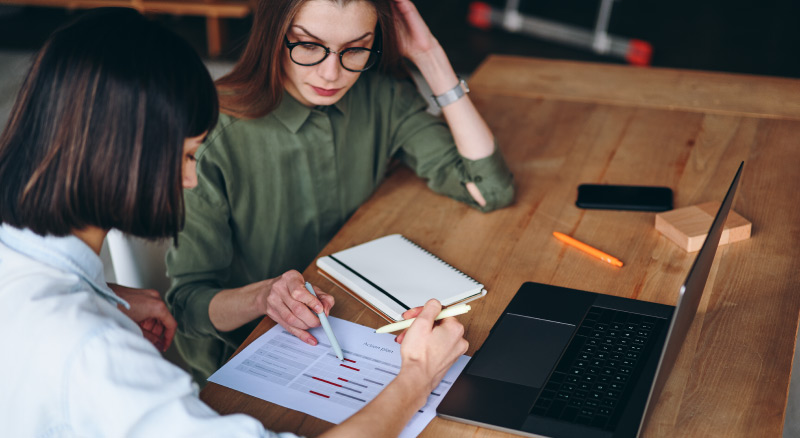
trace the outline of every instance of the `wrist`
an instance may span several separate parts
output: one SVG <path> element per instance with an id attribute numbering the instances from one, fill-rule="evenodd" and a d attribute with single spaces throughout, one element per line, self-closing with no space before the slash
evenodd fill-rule
<path id="1" fill-rule="evenodd" d="M 261 311 L 258 282 L 240 288 L 220 290 L 211 297 L 208 304 L 208 311 L 209 319 L 216 330 L 223 332 L 234 330 L 264 314 Z"/>
<path id="2" fill-rule="evenodd" d="M 395 379 L 391 382 L 390 386 L 393 386 L 398 400 L 402 400 L 403 405 L 413 406 L 416 410 L 424 406 L 431 391 L 430 384 L 424 377 L 424 373 L 407 369 L 407 367 L 403 367 Z"/>
<path id="3" fill-rule="evenodd" d="M 436 44 L 434 47 L 427 51 L 419 54 L 412 60 L 426 81 L 433 94 L 437 96 L 446 92 L 454 87 L 460 81 L 452 67 L 443 49 L 440 45 Z"/>

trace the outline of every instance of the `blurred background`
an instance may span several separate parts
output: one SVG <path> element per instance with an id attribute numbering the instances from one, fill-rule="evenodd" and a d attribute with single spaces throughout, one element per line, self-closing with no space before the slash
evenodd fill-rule
<path id="1" fill-rule="evenodd" d="M 651 66 L 695 69 L 800 78 L 798 51 L 800 44 L 800 2 L 792 0 L 670 0 L 615 0 L 612 6 L 608 27 L 610 35 L 647 41 L 653 47 Z M 624 59 L 598 55 L 587 49 L 574 48 L 494 27 L 480 30 L 468 23 L 469 0 L 416 0 L 415 4 L 450 56 L 457 71 L 469 74 L 490 53 L 514 54 L 550 58 L 624 63 Z M 36 49 L 52 30 L 80 12 L 54 7 L 29 7 L 15 4 L 82 4 L 90 0 L 0 0 L 0 51 L 26 51 Z M 601 0 L 519 0 L 517 9 L 521 14 L 590 30 L 594 28 Z M 153 17 L 189 40 L 199 52 L 208 55 L 207 22 L 205 16 L 158 13 Z M 222 61 L 235 61 L 242 48 L 251 24 L 251 17 L 219 19 L 222 44 L 213 58 Z M 205 0 L 207 4 L 247 5 L 248 0 Z M 502 11 L 506 0 L 484 0 L 490 6 Z M 191 0 L 162 0 L 161 3 L 191 4 Z M 245 12 L 217 9 L 218 14 L 238 15 Z M 175 7 L 173 11 L 199 13 L 188 8 Z M 148 4 L 148 0 L 129 0 L 134 3 Z M 115 0 L 107 3 L 125 3 L 125 0 Z"/>

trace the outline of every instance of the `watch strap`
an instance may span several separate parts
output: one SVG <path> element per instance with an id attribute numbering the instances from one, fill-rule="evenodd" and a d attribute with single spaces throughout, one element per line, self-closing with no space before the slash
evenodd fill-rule
<path id="1" fill-rule="evenodd" d="M 455 102 L 465 95 L 469 90 L 467 83 L 464 79 L 460 79 L 458 84 L 453 88 L 438 96 L 433 95 L 432 97 L 434 101 L 440 108 L 448 105 Z"/>

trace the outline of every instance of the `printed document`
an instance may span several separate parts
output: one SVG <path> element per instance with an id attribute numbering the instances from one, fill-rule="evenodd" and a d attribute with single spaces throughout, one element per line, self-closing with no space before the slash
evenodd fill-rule
<path id="1" fill-rule="evenodd" d="M 332 351 L 327 337 L 321 327 L 308 330 L 320 341 L 316 347 L 304 343 L 277 325 L 253 342 L 210 377 L 210 381 L 270 402 L 338 424 L 345 420 L 374 398 L 399 372 L 401 363 L 400 344 L 394 342 L 395 334 L 375 334 L 373 329 L 330 316 L 330 323 L 343 350 L 345 361 L 341 362 Z M 446 374 L 436 389 L 429 395 L 427 403 L 411 419 L 399 437 L 416 437 L 434 417 L 436 408 L 469 360 L 469 356 L 461 356 Z"/>

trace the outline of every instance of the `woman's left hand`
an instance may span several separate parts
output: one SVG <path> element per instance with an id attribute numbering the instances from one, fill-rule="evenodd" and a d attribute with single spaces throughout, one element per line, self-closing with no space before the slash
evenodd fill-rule
<path id="1" fill-rule="evenodd" d="M 416 57 L 421 54 L 429 51 L 439 43 L 432 34 L 413 3 L 409 0 L 393 0 L 392 6 L 395 13 L 399 47 L 402 54 L 414 62 L 416 62 Z"/>
<path id="2" fill-rule="evenodd" d="M 139 325 L 145 338 L 149 340 L 157 349 L 163 352 L 168 349 L 173 339 L 177 326 L 176 321 L 167 308 L 158 291 L 150 289 L 135 289 L 111 283 L 107 283 L 109 287 L 121 298 L 129 303 L 130 309 L 118 306 L 121 311 Z"/>

